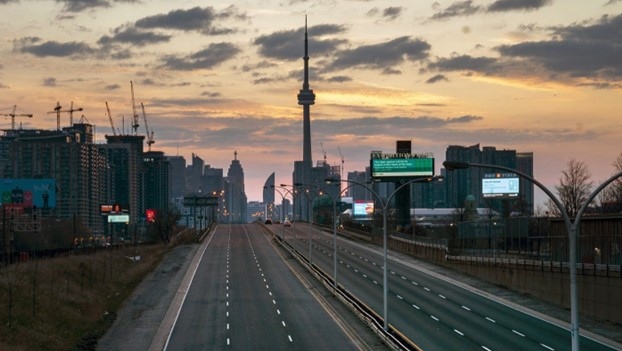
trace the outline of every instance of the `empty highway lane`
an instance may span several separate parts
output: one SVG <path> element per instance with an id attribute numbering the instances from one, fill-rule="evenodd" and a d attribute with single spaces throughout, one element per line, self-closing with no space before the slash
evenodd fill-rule
<path id="1" fill-rule="evenodd" d="M 357 346 L 290 269 L 284 260 L 271 244 L 268 237 L 259 231 L 258 226 L 248 225 L 219 225 L 210 238 L 184 300 L 166 344 L 166 350 L 357 350 Z"/>

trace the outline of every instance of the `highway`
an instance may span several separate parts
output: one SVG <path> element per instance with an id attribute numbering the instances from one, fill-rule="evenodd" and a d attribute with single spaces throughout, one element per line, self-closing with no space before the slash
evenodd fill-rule
<path id="1" fill-rule="evenodd" d="M 270 237 L 262 232 L 258 225 L 218 225 L 208 241 L 166 344 L 165 350 L 359 350 L 352 338 L 334 319 L 290 269 L 286 261 L 270 243 Z"/>
<path id="2" fill-rule="evenodd" d="M 570 333 L 566 326 L 559 326 L 540 318 L 537 313 L 526 313 L 500 300 L 469 288 L 446 277 L 420 268 L 407 260 L 400 260 L 389 255 L 388 272 L 388 322 L 424 350 L 544 350 L 570 350 Z M 383 260 L 381 247 L 375 248 L 338 238 L 338 283 L 382 316 L 383 312 Z M 286 241 L 305 256 L 309 255 L 309 232 L 312 236 L 312 262 L 333 277 L 333 236 L 303 223 L 296 223 L 291 227 L 273 226 L 272 230 L 279 236 L 285 235 Z M 582 335 L 580 342 L 581 350 L 616 350 Z"/>

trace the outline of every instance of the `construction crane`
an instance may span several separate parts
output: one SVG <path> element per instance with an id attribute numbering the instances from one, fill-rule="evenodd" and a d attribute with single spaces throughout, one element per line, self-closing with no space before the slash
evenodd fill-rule
<path id="1" fill-rule="evenodd" d="M 70 119 L 70 126 L 73 125 L 73 112 L 79 111 L 83 111 L 83 108 L 79 108 L 75 109 L 73 107 L 73 102 L 72 100 L 70 109 L 66 110 L 62 110 L 62 107 L 58 101 L 56 106 L 55 106 L 53 111 L 50 111 L 46 113 L 51 114 L 53 113 L 57 115 L 57 131 L 60 130 L 60 114 L 64 112 L 65 112 L 69 113 Z"/>
<path id="2" fill-rule="evenodd" d="M 136 109 L 134 92 L 133 83 L 134 82 L 130 81 L 131 87 L 131 97 L 132 101 L 133 117 L 133 122 L 132 127 L 135 135 L 137 134 L 139 125 L 138 121 L 139 117 Z"/>
<path id="3" fill-rule="evenodd" d="M 338 145 L 338 149 L 341 159 L 341 179 L 343 179 L 344 165 L 345 162 L 344 157 L 341 150 L 339 146 Z"/>
<path id="4" fill-rule="evenodd" d="M 322 150 L 324 162 L 324 164 L 326 164 L 327 156 L 327 155 L 324 149 L 323 144 L 321 141 L 320 144 Z"/>
<path id="5" fill-rule="evenodd" d="M 146 130 L 147 138 L 148 151 L 151 151 L 151 145 L 155 143 L 153 130 L 149 130 L 144 105 L 145 104 L 141 103 L 142 112 Z"/>
<path id="6" fill-rule="evenodd" d="M 11 130 L 15 130 L 15 117 L 26 117 L 31 118 L 34 116 L 31 114 L 16 114 L 17 105 L 14 105 L 13 108 L 12 113 L 8 114 L 2 114 L 2 116 L 10 116 L 11 118 Z"/>
<path id="7" fill-rule="evenodd" d="M 109 119 L 113 134 L 115 136 L 117 135 L 114 124 L 110 110 L 109 106 L 107 101 L 105 102 L 106 106 L 107 112 Z"/>

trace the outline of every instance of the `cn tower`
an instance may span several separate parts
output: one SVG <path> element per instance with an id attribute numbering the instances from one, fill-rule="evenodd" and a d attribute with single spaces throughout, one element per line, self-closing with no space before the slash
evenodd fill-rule
<path id="1" fill-rule="evenodd" d="M 310 116 L 310 105 L 315 104 L 315 95 L 311 89 L 309 89 L 309 67 L 308 44 L 307 23 L 307 19 L 305 15 L 305 27 L 304 50 L 304 80 L 302 88 L 299 92 L 298 96 L 298 104 L 303 106 L 303 162 L 305 169 L 305 177 L 310 177 L 310 174 L 312 166 L 311 145 Z M 308 182 L 309 178 L 304 180 Z"/>

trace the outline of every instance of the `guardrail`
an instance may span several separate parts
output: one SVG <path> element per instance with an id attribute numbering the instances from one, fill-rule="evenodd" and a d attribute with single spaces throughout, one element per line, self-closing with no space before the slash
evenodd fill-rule
<path id="1" fill-rule="evenodd" d="M 308 258 L 285 241 L 278 235 L 265 228 L 265 225 L 261 224 L 265 231 L 269 232 L 273 236 L 277 243 L 290 253 L 299 262 L 304 266 L 330 291 L 360 319 L 367 325 L 384 341 L 387 346 L 394 350 L 422 351 L 418 346 L 390 324 L 387 331 L 383 328 L 384 320 L 381 316 L 368 306 L 357 298 L 341 285 L 339 285 L 335 288 L 333 278 L 316 265 L 309 262 Z"/>

